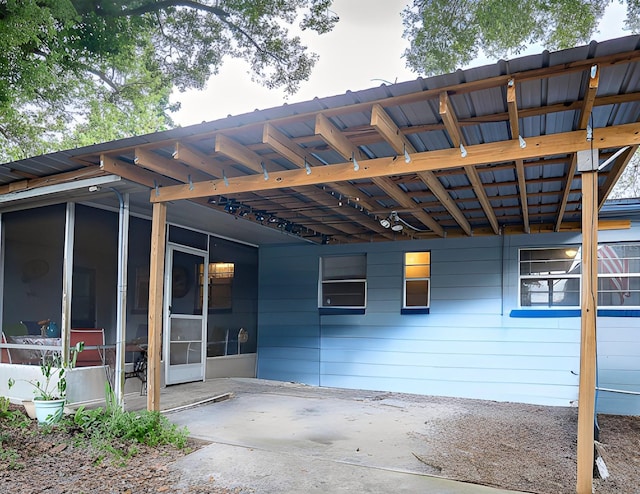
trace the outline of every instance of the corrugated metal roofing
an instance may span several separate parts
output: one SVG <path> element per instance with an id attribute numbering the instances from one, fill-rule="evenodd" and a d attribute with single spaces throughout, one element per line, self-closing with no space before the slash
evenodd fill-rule
<path id="1" fill-rule="evenodd" d="M 21 178 L 28 175 L 43 177 L 100 165 L 100 155 L 119 163 L 123 177 L 133 181 L 142 180 L 123 166 L 137 167 L 148 173 L 145 185 L 153 187 L 154 177 L 184 180 L 178 172 L 215 179 L 260 173 L 262 165 L 269 173 L 305 167 L 298 156 L 306 156 L 312 165 L 325 166 L 350 163 L 353 148 L 365 159 L 390 158 L 404 159 L 372 124 L 373 104 L 379 105 L 403 138 L 420 153 L 451 149 L 460 137 L 465 147 L 516 140 L 512 133 L 507 97 L 509 77 L 515 79 L 518 132 L 525 140 L 578 130 L 589 88 L 592 61 L 599 66 L 597 92 L 588 123 L 594 129 L 638 122 L 640 115 L 640 36 L 630 36 L 552 53 L 548 52 L 461 71 L 363 90 L 239 115 L 202 124 L 45 155 L 0 165 L 0 191 L 31 186 Z M 472 170 L 446 166 L 431 171 L 454 203 L 444 204 L 441 196 L 428 185 L 429 177 L 403 172 L 399 165 L 385 177 L 358 178 L 277 190 L 245 192 L 220 196 L 213 208 L 223 209 L 231 202 L 246 213 L 241 221 L 266 216 L 280 219 L 281 227 L 313 238 L 343 242 L 423 236 L 425 231 L 442 234 L 424 215 L 430 213 L 449 235 L 466 229 L 454 214 L 458 209 L 475 229 L 495 230 L 492 215 L 501 226 L 528 229 L 522 214 L 527 210 L 531 223 L 556 225 L 579 220 L 580 179 L 569 175 L 573 154 L 560 150 L 554 156 L 533 156 L 523 161 L 527 201 L 522 205 L 516 165 L 510 155 L 496 155 L 495 162 L 473 164 L 484 190 L 474 185 Z M 406 229 L 402 235 L 392 234 L 377 222 L 392 211 L 396 211 L 416 230 Z M 289 141 L 289 153 L 263 142 L 264 126 L 268 122 Z M 342 141 L 332 144 L 330 137 L 315 134 L 317 114 L 325 115 Z M 137 147 L 147 149 L 164 165 L 159 168 L 135 160 Z M 445 92 L 459 127 L 444 121 L 439 99 Z M 602 192 L 608 191 L 607 172 L 624 166 L 625 154 L 608 166 L 600 176 Z M 234 140 L 234 150 L 215 153 L 215 141 L 220 134 Z M 176 141 L 184 151 L 195 151 L 200 158 L 186 158 L 183 152 L 173 161 Z M 618 148 L 601 150 L 603 160 Z M 485 194 L 492 211 L 482 202 Z M 561 215 L 563 199 L 567 202 L 565 212 Z"/>

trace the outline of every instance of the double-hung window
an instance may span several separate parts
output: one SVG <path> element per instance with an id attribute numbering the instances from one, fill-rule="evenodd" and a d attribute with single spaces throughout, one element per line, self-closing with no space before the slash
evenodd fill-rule
<path id="1" fill-rule="evenodd" d="M 615 307 L 619 308 L 640 307 L 640 243 L 618 243 L 616 244 L 600 244 L 598 248 L 598 307 Z"/>
<path id="2" fill-rule="evenodd" d="M 520 250 L 519 269 L 519 275 L 520 307 L 580 307 L 580 281 L 581 265 L 578 247 L 569 246 L 560 248 L 526 249 Z"/>
<path id="3" fill-rule="evenodd" d="M 580 307 L 581 257 L 580 246 L 566 246 L 561 248 L 521 249 L 519 261 L 519 290 L 521 307 Z M 619 308 L 640 307 L 640 243 L 618 243 L 616 244 L 600 244 L 597 251 L 598 277 L 598 306 Z"/>
<path id="4" fill-rule="evenodd" d="M 320 257 L 320 282 L 318 307 L 323 308 L 366 308 L 366 255 L 362 254 L 355 255 L 335 256 Z"/>
<path id="5" fill-rule="evenodd" d="M 430 301 L 430 251 L 424 251 L 422 252 L 406 252 L 404 256 L 404 288 L 403 309 L 428 309 Z"/>

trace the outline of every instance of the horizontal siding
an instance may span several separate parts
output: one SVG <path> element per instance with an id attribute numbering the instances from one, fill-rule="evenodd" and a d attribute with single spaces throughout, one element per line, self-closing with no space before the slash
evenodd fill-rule
<path id="1" fill-rule="evenodd" d="M 607 317 L 598 319 L 598 371 L 597 378 L 599 387 L 609 389 L 640 393 L 640 321 L 636 318 L 616 318 Z M 635 415 L 640 415 L 640 395 L 627 394 L 611 392 L 597 392 L 597 409 L 602 413 L 621 413 Z"/>
<path id="2" fill-rule="evenodd" d="M 518 249 L 522 247 L 540 247 L 580 243 L 575 233 L 554 234 L 424 240 L 348 245 L 267 247 L 261 249 L 260 278 L 258 377 L 328 386 L 404 392 L 566 406 L 574 405 L 577 399 L 580 345 L 580 317 L 512 318 L 508 313 L 518 307 Z M 319 256 L 344 254 L 367 253 L 367 307 L 364 314 L 320 315 L 317 308 Z M 640 391 L 640 324 L 637 318 L 598 318 L 599 383 L 601 387 Z M 431 301 L 429 314 L 401 314 L 402 296 L 402 263 L 405 251 L 431 250 Z M 639 413 L 639 397 L 599 392 L 597 410 L 606 413 Z M 636 238 L 640 238 L 640 229 L 634 225 Z"/>
<path id="3" fill-rule="evenodd" d="M 319 385 L 319 319 L 317 305 L 318 256 L 306 254 L 313 251 L 313 246 L 309 246 L 311 250 L 286 248 L 274 249 L 260 249 L 259 303 L 258 328 L 258 349 L 257 376 L 266 379 L 292 381 L 313 385 Z"/>

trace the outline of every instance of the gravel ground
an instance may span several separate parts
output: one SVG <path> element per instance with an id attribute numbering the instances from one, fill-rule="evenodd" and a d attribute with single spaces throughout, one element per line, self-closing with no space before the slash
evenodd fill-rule
<path id="1" fill-rule="evenodd" d="M 433 475 L 527 492 L 560 494 L 575 492 L 575 470 L 577 409 L 446 398 L 422 397 L 397 394 L 384 394 L 386 398 L 411 401 L 413 407 L 417 404 L 443 403 L 456 408 L 457 412 L 443 421 L 428 414 L 426 433 L 421 434 L 423 447 L 412 453 Z M 154 448 L 137 446 L 126 463 L 111 460 L 102 453 L 77 446 L 69 435 L 58 431 L 43 435 L 35 423 L 24 429 L 7 429 L 0 419 L 0 491 L 15 494 L 109 493 L 130 494 L 166 492 L 177 493 L 254 493 L 251 486 L 230 490 L 215 485 L 215 479 L 195 484 L 177 474 L 170 466 L 176 459 L 202 446 L 202 442 L 191 440 L 188 450 L 182 451 L 169 446 Z M 640 493 L 640 417 L 601 415 L 599 421 L 601 428 L 601 452 L 611 475 L 607 480 L 594 481 L 595 493 Z"/>

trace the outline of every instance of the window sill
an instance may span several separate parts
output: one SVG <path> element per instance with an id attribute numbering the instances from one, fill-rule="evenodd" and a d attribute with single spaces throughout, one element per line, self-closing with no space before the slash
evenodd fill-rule
<path id="1" fill-rule="evenodd" d="M 412 307 L 401 308 L 401 314 L 405 315 L 416 314 L 429 314 L 430 312 L 430 308 L 420 307 L 410 308 Z"/>
<path id="2" fill-rule="evenodd" d="M 365 314 L 365 308 L 350 308 L 344 307 L 340 308 L 338 307 L 334 308 L 328 307 L 321 307 L 318 309 L 320 315 L 358 315 Z"/>
<path id="3" fill-rule="evenodd" d="M 581 313 L 581 309 L 562 309 L 558 310 L 546 309 L 515 309 L 510 312 L 510 317 L 519 318 L 549 318 L 572 317 L 580 317 Z M 640 317 L 640 310 L 636 309 L 598 309 L 597 314 L 598 317 Z"/>

